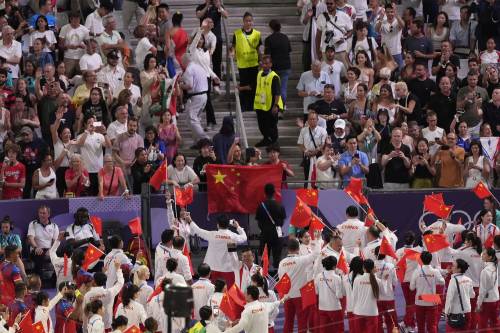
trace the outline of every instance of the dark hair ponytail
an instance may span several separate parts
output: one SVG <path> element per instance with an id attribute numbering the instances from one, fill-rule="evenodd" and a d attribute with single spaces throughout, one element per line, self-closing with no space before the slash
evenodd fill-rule
<path id="1" fill-rule="evenodd" d="M 353 273 L 351 283 L 351 287 L 352 289 L 353 285 L 355 279 L 357 275 L 362 275 L 363 273 L 363 260 L 361 257 L 357 256 L 352 259 L 350 265 L 349 264 L 350 269 L 350 273 L 351 271 Z"/>
<path id="2" fill-rule="evenodd" d="M 366 259 L 363 263 L 363 267 L 366 273 L 369 273 L 369 278 L 372 291 L 374 295 L 375 299 L 379 299 L 380 294 L 379 285 L 375 276 L 373 272 L 374 268 L 374 262 L 370 259 Z"/>
<path id="3" fill-rule="evenodd" d="M 465 240 L 470 242 L 472 245 L 472 246 L 480 256 L 481 252 L 482 254 L 482 246 L 480 238 L 474 233 L 472 232 L 470 232 L 466 234 Z"/>
<path id="4" fill-rule="evenodd" d="M 259 273 L 255 273 L 257 274 L 252 275 L 251 280 L 256 283 L 257 287 L 261 287 L 266 296 L 269 296 L 268 284 L 266 279 Z"/>

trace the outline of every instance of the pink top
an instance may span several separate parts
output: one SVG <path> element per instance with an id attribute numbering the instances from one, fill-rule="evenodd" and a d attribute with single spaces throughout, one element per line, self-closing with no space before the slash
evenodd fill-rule
<path id="1" fill-rule="evenodd" d="M 99 171 L 99 175 L 102 176 L 103 180 L 103 192 L 104 196 L 117 196 L 119 195 L 118 190 L 119 192 L 119 179 L 124 176 L 122 169 L 119 167 L 114 167 L 115 172 L 111 186 L 110 188 L 110 185 L 112 176 L 112 172 L 109 173 L 105 172 L 104 168 L 103 168 Z"/>

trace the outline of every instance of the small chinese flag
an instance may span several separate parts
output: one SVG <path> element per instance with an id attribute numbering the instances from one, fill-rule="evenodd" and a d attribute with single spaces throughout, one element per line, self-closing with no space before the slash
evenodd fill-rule
<path id="1" fill-rule="evenodd" d="M 32 310 L 28 310 L 19 323 L 19 326 L 20 332 L 25 333 L 34 333 L 33 326 L 31 311 Z"/>
<path id="2" fill-rule="evenodd" d="M 177 187 L 174 189 L 175 193 L 175 197 L 176 203 L 179 206 L 184 207 L 192 203 L 193 201 L 193 188 L 192 186 L 188 186 L 185 188 L 181 188 Z"/>
<path id="3" fill-rule="evenodd" d="M 349 270 L 349 269 L 344 252 L 342 250 L 338 259 L 337 268 L 343 272 L 344 274 L 348 274 Z"/>
<path id="4" fill-rule="evenodd" d="M 480 199 L 484 199 L 493 196 L 488 187 L 488 186 L 481 181 L 473 188 L 473 189 L 474 194 Z"/>
<path id="5" fill-rule="evenodd" d="M 91 265 L 101 258 L 104 254 L 100 249 L 91 244 L 89 244 L 84 256 L 84 260 L 82 264 L 82 269 L 87 270 L 90 265 Z"/>
<path id="6" fill-rule="evenodd" d="M 433 253 L 448 247 L 450 245 L 445 234 L 429 234 L 423 236 L 423 240 L 425 245 L 427 249 L 430 253 Z"/>
<path id="7" fill-rule="evenodd" d="M 438 305 L 441 304 L 441 298 L 439 294 L 423 294 L 419 296 L 420 300 Z"/>
<path id="8" fill-rule="evenodd" d="M 423 263 L 420 258 L 421 254 L 420 252 L 410 249 L 405 249 L 404 253 L 404 257 L 408 260 L 415 261 L 421 266 L 423 265 Z"/>
<path id="9" fill-rule="evenodd" d="M 167 162 L 166 159 L 154 173 L 151 177 L 149 181 L 149 183 L 154 189 L 158 191 L 161 187 L 162 184 L 167 181 Z"/>
<path id="10" fill-rule="evenodd" d="M 407 268 L 406 258 L 404 255 L 396 264 L 396 274 L 398 278 L 398 279 L 401 283 L 404 282 L 404 278 Z"/>
<path id="11" fill-rule="evenodd" d="M 262 254 L 262 273 L 264 277 L 267 277 L 269 274 L 269 261 L 268 248 L 266 243 Z"/>
<path id="12" fill-rule="evenodd" d="M 142 230 L 141 221 L 140 217 L 136 217 L 128 222 L 128 225 L 132 234 L 134 235 L 138 235 L 138 236 L 142 235 Z"/>
<path id="13" fill-rule="evenodd" d="M 96 216 L 90 216 L 90 221 L 95 230 L 98 235 L 102 237 L 102 220 L 100 217 Z"/>
<path id="14" fill-rule="evenodd" d="M 368 200 L 367 199 L 362 192 L 363 187 L 363 183 L 362 179 L 353 177 L 351 177 L 351 178 L 348 185 L 344 190 L 351 198 L 359 204 L 363 204 L 367 205 L 368 204 Z"/>
<path id="15" fill-rule="evenodd" d="M 462 234 L 461 232 L 457 232 L 456 234 L 455 232 L 454 239 L 454 244 L 461 244 L 462 242 Z M 457 225 L 462 225 L 462 220 L 460 217 L 457 223 Z"/>
<path id="16" fill-rule="evenodd" d="M 365 218 L 364 223 L 365 226 L 368 227 L 369 227 L 375 224 L 375 220 L 374 216 L 370 213 L 368 213 Z"/>
<path id="17" fill-rule="evenodd" d="M 424 201 L 424 210 L 428 212 L 430 212 L 439 217 L 445 219 L 449 216 L 454 206 L 452 205 L 449 206 L 445 204 L 442 200 L 442 193 L 441 195 L 437 195 L 431 194 L 433 195 L 426 195 Z"/>
<path id="18" fill-rule="evenodd" d="M 325 226 L 321 218 L 320 218 L 316 215 L 313 212 L 312 214 L 311 221 L 309 227 L 309 232 L 310 234 L 312 239 L 314 240 L 314 232 L 317 230 L 321 231 L 323 230 Z"/>
<path id="19" fill-rule="evenodd" d="M 135 325 L 132 326 L 126 329 L 123 333 L 141 333 L 141 332 L 140 328 Z"/>
<path id="20" fill-rule="evenodd" d="M 316 294 L 314 281 L 312 280 L 308 282 L 300 289 L 300 292 L 302 300 L 302 308 L 303 310 L 310 306 L 314 305 L 317 303 L 317 299 Z"/>
<path id="21" fill-rule="evenodd" d="M 163 281 L 159 281 L 159 285 L 155 288 L 153 292 L 149 297 L 147 301 L 148 304 L 154 297 L 158 295 L 163 291 L 162 282 Z"/>
<path id="22" fill-rule="evenodd" d="M 66 277 L 68 273 L 68 257 L 65 253 L 64 255 L 63 264 L 63 276 Z"/>
<path id="23" fill-rule="evenodd" d="M 290 278 L 286 272 L 281 278 L 277 284 L 275 285 L 275 289 L 277 290 L 280 297 L 280 299 L 284 297 L 290 291 L 291 287 L 291 282 Z"/>
<path id="24" fill-rule="evenodd" d="M 491 232 L 486 240 L 485 239 L 484 246 L 486 249 L 491 248 L 493 247 L 494 239 L 494 234 L 492 233 Z"/>
<path id="25" fill-rule="evenodd" d="M 244 294 L 239 287 L 235 284 L 234 284 L 228 289 L 227 293 L 231 300 L 237 305 L 241 307 L 244 307 L 246 303 L 246 299 Z"/>
<path id="26" fill-rule="evenodd" d="M 318 203 L 319 199 L 318 190 L 316 189 L 297 189 L 296 192 L 297 197 L 298 197 L 305 203 L 310 206 L 314 207 L 318 207 Z"/>
<path id="27" fill-rule="evenodd" d="M 43 325 L 41 321 L 38 322 L 34 324 L 33 325 L 33 332 L 36 333 L 45 333 L 45 330 Z"/>
<path id="28" fill-rule="evenodd" d="M 380 246 L 379 253 L 385 255 L 392 257 L 397 260 L 398 259 L 396 254 L 392 246 L 386 237 L 384 236 L 382 239 Z"/>
<path id="29" fill-rule="evenodd" d="M 222 312 L 232 321 L 234 321 L 239 318 L 239 314 L 240 314 L 236 306 L 230 299 L 227 293 L 224 293 L 219 307 Z"/>
<path id="30" fill-rule="evenodd" d="M 192 276 L 194 273 L 194 272 L 191 259 L 190 253 L 187 247 L 187 246 L 186 242 L 184 245 L 183 254 L 184 255 L 187 257 L 189 263 L 190 269 Z"/>
<path id="31" fill-rule="evenodd" d="M 310 222 L 312 216 L 312 212 L 310 207 L 306 204 L 298 197 L 296 197 L 296 204 L 294 210 L 294 211 L 291 217 L 290 224 L 298 228 L 304 228 L 308 226 Z"/>

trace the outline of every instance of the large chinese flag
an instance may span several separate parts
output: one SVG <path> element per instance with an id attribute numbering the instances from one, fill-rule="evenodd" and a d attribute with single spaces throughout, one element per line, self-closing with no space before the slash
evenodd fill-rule
<path id="1" fill-rule="evenodd" d="M 89 266 L 96 262 L 100 257 L 104 255 L 104 252 L 103 252 L 98 248 L 91 244 L 89 244 L 84 256 L 84 260 L 82 264 L 82 269 L 87 270 Z"/>
<path id="2" fill-rule="evenodd" d="M 206 168 L 208 191 L 208 213 L 225 212 L 255 213 L 258 205 L 265 199 L 264 190 L 264 186 L 268 183 L 274 184 L 276 191 L 276 196 L 279 200 L 281 196 L 280 190 L 283 170 L 280 166 L 274 165 L 250 166 L 216 165 L 209 164 Z"/>
<path id="3" fill-rule="evenodd" d="M 142 235 L 142 228 L 141 221 L 140 217 L 136 217 L 131 220 L 128 223 L 130 230 L 133 235 L 138 235 L 138 236 Z"/>
<path id="4" fill-rule="evenodd" d="M 317 303 L 317 299 L 316 294 L 314 281 L 312 280 L 308 282 L 300 289 L 300 290 L 302 301 L 302 308 L 303 310 L 312 305 L 314 305 Z"/>
<path id="5" fill-rule="evenodd" d="M 492 194 L 488 188 L 488 186 L 481 181 L 473 188 L 473 190 L 474 194 L 480 199 L 484 199 L 492 196 Z"/>
<path id="6" fill-rule="evenodd" d="M 344 190 L 351 198 L 359 204 L 363 204 L 368 205 L 368 201 L 367 199 L 362 192 L 363 187 L 363 183 L 362 179 L 353 177 L 352 176 L 348 185 Z"/>
<path id="7" fill-rule="evenodd" d="M 319 195 L 318 196 L 319 193 L 317 189 L 297 189 L 296 192 L 297 197 L 298 197 L 305 203 L 310 206 L 314 207 L 318 207 Z"/>
<path id="8" fill-rule="evenodd" d="M 424 210 L 430 212 L 439 217 L 445 219 L 449 216 L 454 206 L 452 205 L 446 205 L 439 196 L 431 195 L 426 195 L 424 201 Z"/>
<path id="9" fill-rule="evenodd" d="M 234 303 L 243 308 L 246 304 L 246 299 L 244 294 L 239 287 L 235 284 L 233 284 L 233 286 L 227 290 L 227 294 Z"/>
<path id="10" fill-rule="evenodd" d="M 102 220 L 100 217 L 96 216 L 90 216 L 90 221 L 95 230 L 98 235 L 102 237 Z"/>
<path id="11" fill-rule="evenodd" d="M 31 310 L 28 310 L 24 315 L 18 325 L 19 325 L 19 331 L 22 333 L 33 333 L 33 327 Z"/>
<path id="12" fill-rule="evenodd" d="M 235 304 L 228 295 L 227 293 L 224 293 L 219 307 L 222 312 L 232 321 L 234 321 L 240 317 L 242 309 Z"/>
<path id="13" fill-rule="evenodd" d="M 158 191 L 163 183 L 166 182 L 167 178 L 167 164 L 166 159 L 154 173 L 151 177 L 149 183 L 153 188 Z"/>
<path id="14" fill-rule="evenodd" d="M 382 239 L 381 244 L 379 250 L 379 254 L 390 256 L 397 260 L 398 259 L 396 254 L 392 246 L 386 237 L 384 236 Z"/>
<path id="15" fill-rule="evenodd" d="M 444 234 L 429 234 L 423 236 L 423 240 L 428 252 L 433 253 L 445 248 L 446 248 L 450 245 L 448 241 L 447 236 Z"/>
<path id="16" fill-rule="evenodd" d="M 290 278 L 286 272 L 281 278 L 277 284 L 276 283 L 275 288 L 278 292 L 279 296 L 280 299 L 284 297 L 290 291 L 291 287 L 291 282 Z"/>

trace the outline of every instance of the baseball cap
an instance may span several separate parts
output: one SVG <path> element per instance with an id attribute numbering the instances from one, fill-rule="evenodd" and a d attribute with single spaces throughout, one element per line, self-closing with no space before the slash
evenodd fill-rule
<path id="1" fill-rule="evenodd" d="M 20 134 L 32 134 L 33 132 L 33 130 L 28 126 L 23 126 L 20 131 Z"/>
<path id="2" fill-rule="evenodd" d="M 334 128 L 338 128 L 345 129 L 346 125 L 346 124 L 345 120 L 341 119 L 337 119 L 334 124 Z"/>

